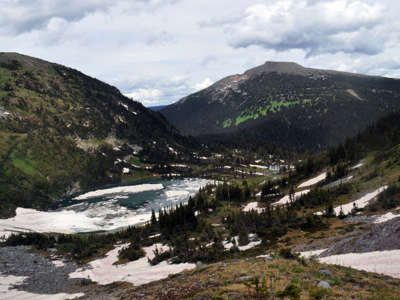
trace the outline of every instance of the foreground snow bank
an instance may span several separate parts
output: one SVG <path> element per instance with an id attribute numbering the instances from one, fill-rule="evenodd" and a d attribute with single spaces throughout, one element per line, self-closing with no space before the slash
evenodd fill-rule
<path id="1" fill-rule="evenodd" d="M 302 188 L 314 185 L 326 179 L 327 175 L 327 173 L 325 172 L 321 174 L 304 182 L 298 186 L 298 188 Z"/>
<path id="2" fill-rule="evenodd" d="M 166 250 L 165 247 L 159 244 L 155 244 L 151 246 L 142 249 L 146 252 L 146 256 L 135 261 L 122 265 L 113 265 L 118 259 L 118 251 L 127 245 L 121 245 L 107 253 L 105 258 L 99 259 L 91 262 L 88 269 L 80 269 L 70 274 L 70 278 L 89 278 L 98 283 L 103 285 L 118 281 L 122 281 L 129 282 L 135 285 L 140 285 L 165 278 L 172 274 L 180 273 L 182 271 L 195 268 L 195 264 L 186 263 L 178 264 L 169 264 L 165 261 L 164 261 L 152 267 L 148 262 L 148 258 L 154 257 L 153 251 L 157 248 L 161 251 Z"/>
<path id="3" fill-rule="evenodd" d="M 0 273 L 0 299 L 5 300 L 59 300 L 72 299 L 84 296 L 84 293 L 70 294 L 66 294 L 62 293 L 56 294 L 35 294 L 15 289 L 14 286 L 15 285 L 21 284 L 26 277 L 15 276 L 9 275 L 4 275 Z"/>
<path id="4" fill-rule="evenodd" d="M 318 260 L 323 263 L 340 265 L 353 268 L 359 270 L 365 270 L 365 271 L 378 273 L 390 276 L 397 278 L 400 278 L 400 250 L 392 250 L 388 251 L 378 251 L 362 253 L 352 253 L 336 255 L 320 258 Z"/>
<path id="5" fill-rule="evenodd" d="M 301 257 L 309 258 L 313 256 L 316 256 L 319 262 L 324 263 L 337 265 L 354 268 L 354 269 L 377 273 L 390 276 L 396 278 L 400 278 L 400 250 L 378 251 L 359 253 L 351 253 L 335 255 L 319 258 L 317 256 L 328 249 L 322 249 L 318 250 L 300 252 Z"/>
<path id="6" fill-rule="evenodd" d="M 90 198 L 116 194 L 127 194 L 138 193 L 146 191 L 161 190 L 164 188 L 162 184 L 140 184 L 142 185 L 122 186 L 106 189 L 101 189 L 89 192 L 78 196 L 73 199 L 75 200 L 85 200 Z"/>

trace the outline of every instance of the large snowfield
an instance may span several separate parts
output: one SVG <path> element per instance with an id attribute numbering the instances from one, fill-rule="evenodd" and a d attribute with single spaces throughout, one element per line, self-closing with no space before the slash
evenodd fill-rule
<path id="1" fill-rule="evenodd" d="M 193 195 L 202 187 L 206 185 L 210 181 L 203 179 L 184 179 L 170 182 L 167 187 L 160 183 L 154 184 L 142 184 L 134 186 L 124 186 L 107 189 L 103 189 L 90 192 L 77 197 L 74 199 L 89 199 L 93 197 L 102 197 L 100 201 L 91 201 L 81 200 L 81 202 L 56 211 L 45 212 L 32 209 L 17 208 L 16 212 L 16 216 L 8 219 L 0 219 L 0 237 L 9 235 L 16 232 L 35 232 L 78 233 L 104 230 L 107 231 L 145 223 L 151 219 L 151 207 L 167 207 L 175 205 L 188 200 L 189 196 Z M 153 191 L 160 194 L 145 196 L 146 200 L 140 207 L 133 209 L 120 205 L 119 202 L 129 200 L 129 195 L 137 195 L 143 192 L 148 193 Z"/>

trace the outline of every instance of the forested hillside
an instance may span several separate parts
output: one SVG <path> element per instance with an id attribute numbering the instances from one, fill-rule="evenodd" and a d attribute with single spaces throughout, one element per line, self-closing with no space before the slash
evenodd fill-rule
<path id="1" fill-rule="evenodd" d="M 133 168 L 144 162 L 157 162 L 175 159 L 179 153 L 179 159 L 186 159 L 193 142 L 179 135 L 178 131 L 168 123 L 161 114 L 148 110 L 139 103 L 126 98 L 114 87 L 87 76 L 76 70 L 30 57 L 14 53 L 0 53 L 0 216 L 9 215 L 16 206 L 44 208 L 50 206 L 53 201 L 66 193 L 101 185 L 120 182 L 123 168 Z"/>

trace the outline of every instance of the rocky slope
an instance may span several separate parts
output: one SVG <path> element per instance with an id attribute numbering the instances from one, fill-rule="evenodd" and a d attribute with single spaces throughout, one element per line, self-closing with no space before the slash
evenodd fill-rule
<path id="1" fill-rule="evenodd" d="M 295 63 L 281 62 L 268 62 L 263 65 L 249 70 L 240 75 L 229 76 L 203 90 L 188 96 L 162 110 L 168 120 L 185 134 L 210 138 L 227 139 L 273 143 L 289 146 L 302 150 L 317 149 L 343 141 L 345 137 L 352 136 L 387 113 L 400 108 L 400 80 L 334 71 L 305 68 Z"/>
<path id="2" fill-rule="evenodd" d="M 322 257 L 339 254 L 352 253 L 360 253 L 376 251 L 393 250 L 400 249 L 400 240 L 398 234 L 400 230 L 400 218 L 398 217 L 389 221 L 376 225 L 369 231 L 359 236 L 354 236 L 343 240 L 335 244 L 320 255 Z"/>
<path id="3" fill-rule="evenodd" d="M 151 111 L 122 95 L 117 88 L 85 75 L 78 71 L 61 65 L 14 53 L 0 53 L 0 215 L 10 215 L 16 206 L 44 208 L 51 205 L 53 199 L 57 199 L 65 193 L 87 188 L 121 181 L 123 169 L 142 162 L 154 162 L 167 161 L 179 155 L 179 159 L 186 159 L 187 149 L 194 145 L 187 139 L 182 137 L 174 127 L 169 124 L 161 114 Z"/>

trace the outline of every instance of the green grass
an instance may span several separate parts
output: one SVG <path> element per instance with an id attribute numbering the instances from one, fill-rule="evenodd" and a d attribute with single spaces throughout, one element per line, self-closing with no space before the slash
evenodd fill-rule
<path id="1" fill-rule="evenodd" d="M 235 126 L 236 126 L 250 119 L 254 119 L 254 120 L 258 118 L 259 116 L 259 114 L 257 113 L 255 114 L 245 115 L 237 117 L 235 122 Z"/>
<path id="2" fill-rule="evenodd" d="M 131 163 L 138 166 L 142 166 L 143 164 L 139 159 L 138 157 L 133 156 L 130 161 Z"/>
<path id="3" fill-rule="evenodd" d="M 136 170 L 131 174 L 122 176 L 122 182 L 124 183 L 133 182 L 139 180 L 154 178 L 157 178 L 150 172 L 146 170 Z"/>
<path id="4" fill-rule="evenodd" d="M 22 158 L 12 157 L 12 161 L 15 167 L 16 167 L 24 172 L 25 174 L 30 175 L 32 176 L 37 174 L 38 173 L 37 171 L 27 159 Z"/>
<path id="5" fill-rule="evenodd" d="M 263 106 L 253 107 L 248 108 L 240 113 L 236 118 L 233 124 L 231 117 L 225 120 L 222 124 L 222 128 L 228 128 L 234 125 L 237 126 L 240 124 L 252 119 L 255 120 L 259 118 L 260 116 L 265 117 L 269 113 L 277 113 L 281 111 L 283 107 L 286 108 L 290 107 L 290 106 L 311 104 L 312 99 L 305 99 L 301 100 L 299 99 L 295 101 L 289 101 L 282 99 L 278 101 L 274 100 L 270 97 L 267 98 L 268 104 Z M 219 123 L 217 121 L 217 126 Z"/>
<path id="6" fill-rule="evenodd" d="M 228 118 L 230 119 L 227 119 L 224 121 L 222 126 L 224 127 L 222 128 L 228 128 L 232 126 L 232 119 Z"/>

